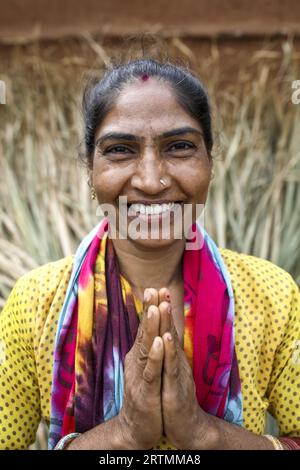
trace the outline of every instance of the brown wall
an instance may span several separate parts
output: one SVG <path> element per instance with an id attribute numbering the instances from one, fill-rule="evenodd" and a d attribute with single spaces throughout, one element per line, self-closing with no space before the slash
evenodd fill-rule
<path id="1" fill-rule="evenodd" d="M 285 34 L 300 35 L 300 0 L 116 0 L 0 0 L 0 42 L 27 41 L 38 37 L 52 39 L 67 36 L 78 36 L 84 31 L 107 36 L 118 37 L 147 31 L 152 32 L 161 32 L 168 36 L 176 34 L 195 37 L 211 37 L 223 35 L 238 36 L 256 36 Z"/>

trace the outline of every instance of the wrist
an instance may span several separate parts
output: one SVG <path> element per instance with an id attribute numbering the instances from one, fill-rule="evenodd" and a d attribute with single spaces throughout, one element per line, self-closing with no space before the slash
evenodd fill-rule
<path id="1" fill-rule="evenodd" d="M 86 432 L 80 435 L 70 442 L 65 448 L 67 450 L 120 450 L 134 449 L 128 438 L 126 440 L 126 433 L 122 431 L 124 430 L 118 416 L 116 416 L 111 419 L 103 423 L 98 425 Z"/>
<path id="2" fill-rule="evenodd" d="M 116 426 L 117 430 L 116 435 L 118 443 L 118 449 L 123 450 L 138 450 L 143 448 L 139 444 L 137 439 L 134 434 L 132 428 L 128 422 L 121 409 L 121 412 L 116 417 Z"/>
<path id="3" fill-rule="evenodd" d="M 197 448 L 201 450 L 270 450 L 275 447 L 270 440 L 264 436 L 258 435 L 235 424 L 227 422 L 225 420 L 212 415 L 206 414 L 206 419 L 205 432 L 199 428 Z"/>
<path id="4" fill-rule="evenodd" d="M 198 415 L 196 431 L 194 434 L 194 438 L 191 449 L 198 450 L 215 450 L 219 448 L 220 436 L 220 432 L 218 424 L 216 418 L 200 409 Z"/>

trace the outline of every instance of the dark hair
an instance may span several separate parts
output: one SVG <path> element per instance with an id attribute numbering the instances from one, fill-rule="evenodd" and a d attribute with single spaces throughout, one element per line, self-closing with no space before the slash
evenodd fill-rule
<path id="1" fill-rule="evenodd" d="M 204 139 L 207 150 L 210 156 L 213 144 L 210 107 L 207 93 L 201 81 L 191 72 L 187 69 L 169 62 L 164 63 L 149 58 L 145 58 L 110 67 L 105 73 L 102 79 L 87 87 L 84 93 L 83 102 L 83 110 L 85 126 L 85 155 L 90 165 L 95 147 L 95 134 L 101 123 L 109 111 L 111 110 L 118 95 L 124 86 L 138 78 L 145 77 L 156 77 L 163 80 L 169 84 L 172 88 L 180 105 L 195 119 L 199 122 L 204 133 Z"/>

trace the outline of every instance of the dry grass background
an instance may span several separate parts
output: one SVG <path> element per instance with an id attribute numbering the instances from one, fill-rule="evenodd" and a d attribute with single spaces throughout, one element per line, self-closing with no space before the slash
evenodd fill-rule
<path id="1" fill-rule="evenodd" d="M 74 252 L 78 242 L 97 221 L 95 204 L 90 201 L 85 170 L 78 160 L 78 148 L 83 138 L 80 108 L 80 101 L 83 84 L 89 74 L 97 72 L 110 62 L 110 53 L 101 43 L 87 36 L 82 40 L 92 53 L 92 59 L 79 54 L 62 56 L 58 61 L 47 60 L 37 45 L 25 51 L 18 47 L 1 73 L 1 79 L 7 83 L 7 105 L 0 108 L 0 309 L 18 277 L 34 267 Z M 189 61 L 205 80 L 210 93 L 213 110 L 216 143 L 214 152 L 215 172 L 205 215 L 205 226 L 219 245 L 272 260 L 289 271 L 300 284 L 300 107 L 291 103 L 291 82 L 300 77 L 299 62 L 300 56 L 289 41 L 283 42 L 279 50 L 268 47 L 252 52 L 248 61 L 251 71 L 238 67 L 230 81 L 223 87 L 221 72 L 222 58 L 217 47 L 212 46 L 210 54 L 200 60 L 183 41 L 173 38 L 168 45 L 169 50 Z M 43 448 L 45 444 L 45 430 L 41 428 L 37 446 Z"/>

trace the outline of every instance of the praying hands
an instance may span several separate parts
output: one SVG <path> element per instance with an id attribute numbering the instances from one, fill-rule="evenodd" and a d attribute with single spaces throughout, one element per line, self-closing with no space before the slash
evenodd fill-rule
<path id="1" fill-rule="evenodd" d="M 192 372 L 186 356 L 179 343 L 172 316 L 172 307 L 169 301 L 170 297 L 168 290 L 164 288 L 158 291 L 154 289 L 145 289 L 143 316 L 134 345 L 127 355 L 125 362 L 125 385 L 123 406 L 119 415 L 119 420 L 123 435 L 129 448 L 149 449 L 157 444 L 160 438 L 164 434 L 170 443 L 178 449 L 186 449 L 191 448 L 193 437 L 197 437 L 197 442 L 202 439 L 203 449 L 208 447 L 209 428 L 211 424 L 211 418 L 198 406 Z"/>
<path id="2" fill-rule="evenodd" d="M 124 376 L 124 390 L 123 405 L 118 415 L 88 431 L 72 441 L 66 450 L 95 449 L 126 449 L 139 450 L 150 449 L 156 446 L 163 434 L 176 449 L 204 450 L 217 449 L 252 449 L 269 450 L 273 448 L 269 440 L 262 436 L 256 435 L 234 424 L 229 423 L 205 412 L 198 404 L 192 371 L 185 354 L 180 344 L 173 320 L 169 291 L 165 288 L 158 290 L 151 288 L 144 291 L 143 315 L 134 344 L 125 357 Z"/>

